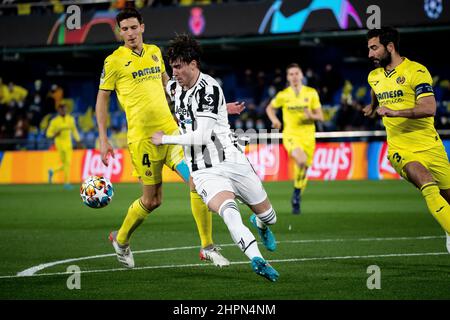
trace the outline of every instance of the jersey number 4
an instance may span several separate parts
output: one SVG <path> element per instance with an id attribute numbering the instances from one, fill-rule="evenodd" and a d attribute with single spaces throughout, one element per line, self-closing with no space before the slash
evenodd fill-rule
<path id="1" fill-rule="evenodd" d="M 148 154 L 144 154 L 143 157 L 142 164 L 145 166 L 150 167 L 151 163 L 149 159 L 149 158 Z"/>

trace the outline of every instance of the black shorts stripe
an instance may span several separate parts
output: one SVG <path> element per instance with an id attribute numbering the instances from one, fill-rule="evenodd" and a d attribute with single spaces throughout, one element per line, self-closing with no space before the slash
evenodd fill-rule
<path id="1" fill-rule="evenodd" d="M 214 131 L 212 131 L 212 134 L 211 139 L 213 142 L 215 146 L 217 151 L 218 157 L 219 162 L 223 162 L 225 159 L 225 151 L 223 146 L 219 139 Z"/>
<path id="2" fill-rule="evenodd" d="M 202 152 L 203 158 L 206 168 L 208 168 L 212 167 L 212 163 L 211 156 L 209 150 L 206 145 L 202 145 Z"/>

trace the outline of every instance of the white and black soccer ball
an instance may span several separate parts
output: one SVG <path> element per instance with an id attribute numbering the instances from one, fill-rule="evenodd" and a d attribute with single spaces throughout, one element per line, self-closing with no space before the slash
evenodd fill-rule
<path id="1" fill-rule="evenodd" d="M 424 3 L 424 8 L 425 12 L 430 19 L 435 19 L 439 18 L 443 10 L 443 5 L 442 0 L 425 0 Z"/>
<path id="2" fill-rule="evenodd" d="M 102 208 L 108 205 L 111 201 L 114 194 L 113 186 L 111 182 L 106 177 L 100 176 L 89 176 L 82 184 L 80 188 L 80 195 L 82 200 L 84 204 L 91 208 Z"/>

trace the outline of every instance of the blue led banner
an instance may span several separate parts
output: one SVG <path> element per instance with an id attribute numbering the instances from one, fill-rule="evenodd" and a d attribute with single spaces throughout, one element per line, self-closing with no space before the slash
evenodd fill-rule
<path id="1" fill-rule="evenodd" d="M 450 25 L 450 2 L 441 0 L 315 0 L 269 0 L 260 2 L 240 3 L 230 3 L 218 5 L 183 7 L 171 7 L 145 8 L 141 10 L 146 26 L 145 37 L 146 41 L 171 39 L 176 33 L 187 32 L 199 37 L 207 38 L 241 36 L 275 35 L 317 31 L 331 31 L 365 29 L 372 13 L 366 11 L 370 5 L 379 7 L 381 25 L 401 27 L 416 26 L 435 26 Z M 120 40 L 114 28 L 116 11 L 94 12 L 81 12 L 81 26 L 75 30 L 67 27 L 70 14 L 44 16 L 39 15 L 19 16 L 0 16 L 0 47 L 38 46 L 93 43 L 112 43 Z"/>

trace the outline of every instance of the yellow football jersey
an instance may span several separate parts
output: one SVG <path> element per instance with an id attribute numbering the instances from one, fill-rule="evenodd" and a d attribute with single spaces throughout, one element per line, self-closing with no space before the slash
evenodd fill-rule
<path id="1" fill-rule="evenodd" d="M 314 120 L 306 119 L 304 110 L 307 108 L 312 110 L 321 108 L 318 92 L 313 88 L 303 85 L 297 95 L 293 88 L 289 87 L 281 91 L 272 99 L 271 104 L 274 108 L 282 108 L 283 116 L 283 136 L 291 135 L 309 137 L 315 138 L 315 127 Z"/>
<path id="2" fill-rule="evenodd" d="M 420 98 L 434 95 L 432 85 L 432 79 L 428 69 L 421 64 L 405 59 L 394 69 L 388 73 L 382 68 L 378 68 L 369 73 L 368 81 L 377 98 L 379 105 L 395 110 L 411 109 L 415 107 L 416 101 Z M 435 146 L 440 140 L 439 136 L 434 127 L 434 118 L 430 117 L 418 119 L 412 119 L 400 117 L 383 117 L 383 123 L 386 128 L 387 136 L 387 142 L 390 149 L 407 149 L 410 151 L 420 151 L 429 149 Z"/>
<path id="3" fill-rule="evenodd" d="M 10 96 L 8 88 L 6 85 L 0 84 L 0 104 L 5 104 L 9 103 L 10 99 L 11 101 Z"/>
<path id="4" fill-rule="evenodd" d="M 128 124 L 128 143 L 150 138 L 155 131 L 161 130 L 165 131 L 176 130 L 177 126 L 168 106 L 162 81 L 162 75 L 165 71 L 165 67 L 161 52 L 157 46 L 144 44 L 143 49 L 140 55 L 125 46 L 121 46 L 105 59 L 103 70 L 100 81 L 99 89 L 106 90 L 115 91 L 119 102 L 125 111 Z M 171 134 L 174 132 L 166 132 Z"/>
<path id="5" fill-rule="evenodd" d="M 72 148 L 72 133 L 74 138 L 78 142 L 80 141 L 80 137 L 75 123 L 75 119 L 71 115 L 67 114 L 64 117 L 59 115 L 52 119 L 47 130 L 46 136 L 49 138 L 55 138 L 55 144 L 58 149 L 63 148 Z M 60 134 L 55 137 L 56 132 L 60 132 Z"/>

